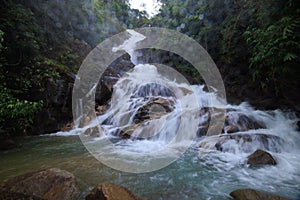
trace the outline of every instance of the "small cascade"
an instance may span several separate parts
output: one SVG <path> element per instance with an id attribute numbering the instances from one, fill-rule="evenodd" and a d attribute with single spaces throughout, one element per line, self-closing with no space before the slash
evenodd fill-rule
<path id="1" fill-rule="evenodd" d="M 192 90 L 184 84 L 180 85 L 161 76 L 154 65 L 144 64 L 139 64 L 134 69 L 134 70 L 122 78 L 115 84 L 110 107 L 107 113 L 110 113 L 105 120 L 100 116 L 101 119 L 108 126 L 106 132 L 125 138 L 138 139 L 161 140 L 166 143 L 170 142 L 176 135 L 179 130 L 179 124 L 189 124 L 191 128 L 198 125 L 191 122 L 192 118 L 196 118 L 196 116 L 191 115 L 191 119 L 187 118 L 188 119 L 183 118 L 184 113 L 192 112 L 197 109 L 198 104 L 193 94 L 184 94 L 182 88 L 186 88 L 186 90 Z M 196 136 L 192 133 L 185 133 L 186 139 L 192 139 Z M 143 75 L 146 70 L 147 72 L 147 76 Z M 111 129 L 116 130 L 117 127 L 117 132 L 109 130 Z"/>
<path id="2" fill-rule="evenodd" d="M 131 62 L 135 65 L 139 64 L 138 63 L 138 56 L 134 50 L 135 47 L 137 42 L 144 40 L 146 37 L 143 35 L 133 30 L 130 30 L 130 29 L 126 31 L 130 34 L 130 38 L 127 40 L 121 45 L 117 47 L 115 47 L 111 50 L 114 52 L 122 50 L 126 51 L 130 56 L 131 58 Z"/>

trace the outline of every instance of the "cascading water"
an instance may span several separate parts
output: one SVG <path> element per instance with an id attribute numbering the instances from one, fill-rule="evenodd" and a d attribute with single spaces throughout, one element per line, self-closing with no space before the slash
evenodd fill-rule
<path id="1" fill-rule="evenodd" d="M 43 169 L 48 162 L 55 166 L 62 162 L 61 168 L 68 169 L 76 174 L 84 184 L 87 190 L 102 181 L 109 181 L 126 186 L 131 190 L 148 199 L 228 199 L 228 194 L 235 189 L 244 188 L 252 188 L 274 193 L 291 198 L 297 198 L 300 186 L 300 146 L 300 134 L 297 130 L 297 117 L 292 113 L 277 110 L 273 111 L 265 111 L 257 110 L 246 103 L 238 105 L 223 105 L 213 92 L 206 92 L 203 85 L 190 85 L 181 78 L 168 78 L 172 69 L 163 71 L 160 65 L 139 64 L 134 51 L 129 51 L 136 65 L 133 70 L 125 74 L 114 86 L 114 93 L 106 111 L 94 119 L 89 117 L 89 123 L 83 123 L 79 127 L 80 119 L 77 120 L 77 125 L 71 132 L 60 132 L 49 136 L 58 136 L 80 135 L 87 149 L 109 166 L 119 165 L 123 171 L 138 172 L 140 168 L 153 172 L 138 174 L 132 174 L 116 171 L 105 167 L 94 160 L 83 150 L 78 151 L 79 142 L 69 143 L 64 140 L 60 142 L 61 152 L 57 147 L 57 137 L 47 145 L 41 145 L 42 141 L 38 141 L 33 150 L 26 148 L 31 159 L 24 161 L 25 157 L 19 154 L 20 162 L 15 162 L 9 154 L 1 155 L 5 168 L 0 173 L 4 174 L 31 168 L 30 162 L 38 163 Z M 257 149 L 262 149 L 272 153 L 278 165 L 252 168 L 246 164 L 247 157 Z M 133 31 L 128 31 L 131 37 L 124 46 L 114 47 L 113 51 L 123 50 L 127 51 L 138 42 L 145 39 L 142 35 L 138 35 Z M 205 136 L 209 129 L 214 133 L 215 126 L 222 126 L 222 134 Z M 80 113 L 84 109 L 83 100 L 80 100 L 76 112 Z M 38 140 L 51 140 L 51 137 L 43 137 Z M 157 171 L 152 170 L 159 164 L 161 169 Z M 221 110 L 226 109 L 225 116 Z M 40 156 L 33 160 L 35 155 Z M 224 116 L 225 122 L 221 123 Z M 162 164 L 166 160 L 170 162 Z"/>
<path id="2" fill-rule="evenodd" d="M 131 30 L 127 32 L 132 36 L 122 45 L 113 49 L 113 51 L 124 50 L 131 55 L 131 60 L 135 65 L 134 69 L 129 72 L 114 85 L 114 90 L 109 107 L 105 114 L 99 116 L 86 127 L 91 127 L 100 124 L 103 135 L 94 139 L 96 144 L 102 138 L 108 137 L 114 143 L 113 147 L 102 149 L 110 153 L 104 155 L 111 158 L 119 155 L 134 154 L 134 159 L 122 159 L 115 161 L 120 163 L 133 162 L 140 163 L 136 166 L 145 167 L 141 163 L 154 161 L 139 159 L 145 155 L 149 157 L 149 153 L 167 149 L 163 155 L 153 154 L 155 156 L 161 155 L 161 159 L 177 158 L 180 148 L 192 146 L 187 152 L 198 151 L 199 165 L 226 173 L 231 169 L 230 176 L 222 175 L 225 181 L 231 181 L 232 177 L 241 181 L 249 181 L 251 186 L 259 189 L 264 188 L 268 191 L 282 194 L 286 196 L 295 197 L 300 178 L 300 159 L 298 159 L 300 135 L 296 128 L 297 117 L 291 113 L 285 113 L 279 110 L 271 111 L 264 111 L 256 110 L 246 103 L 238 105 L 228 105 L 224 107 L 214 93 L 204 91 L 204 86 L 177 82 L 163 75 L 158 66 L 147 64 L 138 64 L 138 57 L 132 50 L 136 43 L 145 39 L 143 35 Z M 271 152 L 278 162 L 278 166 L 262 168 L 254 170 L 246 166 L 247 156 L 259 148 Z M 221 117 L 226 117 L 225 124 L 221 124 L 223 133 L 213 132 L 213 136 L 205 137 L 206 133 L 215 126 L 220 126 Z M 269 178 L 274 172 L 279 174 L 283 172 L 289 176 L 278 176 L 275 185 Z M 90 151 L 95 154 L 98 145 L 94 144 Z M 280 187 L 289 188 L 289 193 L 284 193 Z M 226 108 L 226 115 L 219 111 Z M 266 187 L 264 178 L 270 184 Z M 184 161 L 180 159 L 179 163 Z M 186 143 L 182 141 L 190 141 Z"/>

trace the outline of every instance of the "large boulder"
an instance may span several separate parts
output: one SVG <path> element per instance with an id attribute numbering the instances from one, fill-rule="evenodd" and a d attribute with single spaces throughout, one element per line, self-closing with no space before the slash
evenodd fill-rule
<path id="1" fill-rule="evenodd" d="M 252 189 L 239 189 L 230 193 L 230 196 L 232 196 L 234 200 L 288 200 L 287 198 L 283 197 L 273 194 L 265 192 L 259 191 Z"/>
<path id="2" fill-rule="evenodd" d="M 88 200 L 141 200 L 143 199 L 139 197 L 134 194 L 127 189 L 121 186 L 116 185 L 111 183 L 102 183 L 96 187 L 87 195 L 85 199 Z"/>
<path id="3" fill-rule="evenodd" d="M 27 173 L 23 175 L 18 176 L 7 181 L 0 185 L 0 191 L 8 191 L 12 193 L 20 194 L 24 194 L 32 196 L 39 198 L 50 200 L 63 200 L 67 199 L 69 200 L 76 199 L 80 196 L 80 192 L 76 184 L 75 177 L 74 175 L 67 171 L 55 168 L 52 168 L 40 171 Z"/>
<path id="4" fill-rule="evenodd" d="M 134 117 L 134 120 L 133 120 L 136 124 L 142 122 L 146 121 L 151 119 L 158 118 L 174 110 L 174 101 L 171 100 L 166 98 L 158 97 L 157 98 L 153 98 L 149 100 L 146 104 L 140 107 Z"/>
<path id="5" fill-rule="evenodd" d="M 247 164 L 251 165 L 249 166 L 252 167 L 256 167 L 266 165 L 275 165 L 277 164 L 275 160 L 271 154 L 265 151 L 258 149 L 260 150 L 257 150 L 249 156 L 248 157 Z"/>
<path id="6" fill-rule="evenodd" d="M 133 123 L 119 130 L 117 134 L 122 138 L 125 139 L 133 138 L 136 139 L 143 139 L 153 137 L 158 133 L 154 130 L 156 130 L 157 126 L 156 120 L 165 115 L 166 115 L 174 110 L 175 106 L 174 105 L 174 101 L 168 98 L 160 97 L 155 97 L 147 100 L 144 105 L 139 107 L 135 113 L 136 108 L 132 108 L 131 114 L 132 113 L 134 114 L 133 119 Z"/>

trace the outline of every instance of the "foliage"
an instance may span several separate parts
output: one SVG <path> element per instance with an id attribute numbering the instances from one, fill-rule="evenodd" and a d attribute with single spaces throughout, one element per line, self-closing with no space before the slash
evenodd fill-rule
<path id="1" fill-rule="evenodd" d="M 127 29 L 132 29 L 144 26 L 150 23 L 145 12 L 140 12 L 137 10 L 130 8 L 128 1 L 120 0 L 113 0 L 109 1 L 101 0 L 97 0 L 99 1 L 94 1 L 93 6 L 93 10 L 98 20 L 101 31 L 100 40 L 101 41 L 111 36 Z"/>
<path id="2" fill-rule="evenodd" d="M 293 75 L 300 70 L 297 70 L 300 59 L 299 60 L 300 44 L 300 10 L 296 3 L 297 1 L 292 0 L 279 4 L 284 6 L 277 13 L 268 23 L 261 24 L 257 23 L 261 21 L 265 16 L 258 12 L 254 12 L 254 16 L 257 21 L 245 31 L 244 36 L 251 47 L 250 67 L 255 68 L 253 75 L 253 80 L 257 80 L 261 81 L 262 87 L 266 88 L 270 83 L 276 90 L 276 94 L 278 94 L 282 83 L 286 83 L 285 79 L 288 77 L 293 79 Z M 257 11 L 258 10 L 257 6 L 253 8 Z"/>
<path id="3" fill-rule="evenodd" d="M 224 75 L 235 73 L 236 79 L 239 83 L 247 81 L 251 82 L 248 76 L 252 77 L 252 84 L 266 93 L 280 96 L 284 86 L 296 87 L 296 82 L 300 79 L 299 75 L 299 53 L 300 39 L 299 28 L 300 24 L 299 1 L 295 0 L 287 0 L 270 1 L 266 0 L 250 1 L 245 0 L 233 1 L 204 0 L 200 1 L 189 0 L 185 1 L 177 0 L 173 1 L 167 0 L 163 0 L 163 5 L 158 15 L 153 20 L 153 25 L 166 27 L 175 29 L 188 35 L 203 45 L 213 58 Z"/>
<path id="4" fill-rule="evenodd" d="M 36 39 L 36 29 L 34 25 L 32 13 L 29 12 L 20 5 L 10 5 L 7 7 L 3 5 L 1 15 L 1 24 L 0 39 L 1 43 L 0 48 L 1 53 L 0 66 L 0 79 L 2 84 L 0 87 L 0 129 L 6 129 L 15 133 L 23 134 L 29 128 L 33 121 L 35 113 L 41 108 L 43 102 L 33 102 L 26 100 L 26 94 L 29 90 L 31 86 L 30 78 L 32 78 L 34 68 L 32 66 L 32 60 L 39 49 L 38 41 Z"/>
<path id="5" fill-rule="evenodd" d="M 35 22 L 36 20 L 33 14 L 30 10 L 19 4 L 9 3 L 1 5 L 0 30 L 0 39 L 1 43 L 0 48 L 1 55 L 0 60 L 0 80 L 2 84 L 0 87 L 0 128 L 10 132 L 10 134 L 18 135 L 19 134 L 24 134 L 29 131 L 35 117 L 36 112 L 40 110 L 43 105 L 43 101 L 38 99 L 33 99 L 31 91 L 40 89 L 44 78 L 54 75 L 53 74 L 50 69 L 43 69 L 45 65 L 42 66 L 42 59 L 37 55 L 41 52 L 41 48 L 44 44 L 40 40 L 39 35 L 41 32 Z"/>
<path id="6" fill-rule="evenodd" d="M 11 133 L 24 134 L 27 132 L 33 122 L 35 115 L 35 113 L 41 109 L 43 104 L 43 101 L 33 102 L 25 100 L 21 100 L 14 97 L 11 94 L 7 88 L 1 88 L 0 99 L 0 123 L 1 127 L 0 128 L 5 129 L 9 131 L 11 131 Z"/>

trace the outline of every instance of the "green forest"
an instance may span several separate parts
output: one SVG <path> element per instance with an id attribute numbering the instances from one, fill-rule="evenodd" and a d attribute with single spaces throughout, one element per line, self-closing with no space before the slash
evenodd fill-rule
<path id="1" fill-rule="evenodd" d="M 233 102 L 242 100 L 246 100 L 255 105 L 266 109 L 275 108 L 293 109 L 299 112 L 299 65 L 300 33 L 299 2 L 295 0 L 285 0 L 269 1 L 265 0 L 253 1 L 240 0 L 236 1 L 223 1 L 213 0 L 201 1 L 189 0 L 161 1 L 163 5 L 160 9 L 158 14 L 149 19 L 146 12 L 130 8 L 128 2 L 119 0 L 86 2 L 73 0 L 68 2 L 67 8 L 63 3 L 49 3 L 41 1 L 38 5 L 31 1 L 4 1 L 1 7 L 0 28 L 1 56 L 0 60 L 1 80 L 1 100 L 0 104 L 1 126 L 1 132 L 14 135 L 23 135 L 41 133 L 38 129 L 33 128 L 37 123 L 47 123 L 43 126 L 50 126 L 51 115 L 64 123 L 72 117 L 67 104 L 65 112 L 59 113 L 55 110 L 63 104 L 64 98 L 55 102 L 47 97 L 55 95 L 54 87 L 62 87 L 63 92 L 67 93 L 66 84 L 72 83 L 72 76 L 79 68 L 84 57 L 92 48 L 105 39 L 124 30 L 150 26 L 168 28 L 179 31 L 191 37 L 201 44 L 210 54 L 218 67 L 225 83 L 228 100 Z M 37 118 L 47 111 L 49 119 L 45 119 L 41 122 Z M 53 86 L 49 91 L 49 81 L 61 86 Z M 48 129 L 42 128 L 46 131 L 56 131 Z"/>

